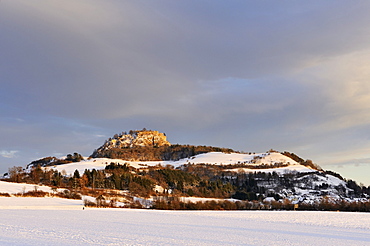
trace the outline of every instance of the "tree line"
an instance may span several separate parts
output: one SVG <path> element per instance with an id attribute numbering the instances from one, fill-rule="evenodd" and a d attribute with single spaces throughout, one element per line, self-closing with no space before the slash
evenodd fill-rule
<path id="1" fill-rule="evenodd" d="M 232 153 L 236 151 L 228 148 L 224 148 L 208 146 L 202 146 L 184 145 L 174 144 L 176 145 L 164 146 L 140 146 L 121 148 L 97 149 L 93 153 L 90 157 L 95 158 L 102 158 L 121 159 L 125 160 L 146 161 L 176 161 L 185 158 L 189 158 L 199 154 L 211 152 L 217 152 Z"/>

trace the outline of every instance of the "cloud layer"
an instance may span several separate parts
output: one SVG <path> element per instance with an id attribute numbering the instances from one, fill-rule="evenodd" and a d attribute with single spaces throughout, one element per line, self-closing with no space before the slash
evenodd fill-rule
<path id="1" fill-rule="evenodd" d="M 324 165 L 328 163 L 370 158 L 367 154 L 369 146 L 367 135 L 370 121 L 370 87 L 369 83 L 370 37 L 368 28 L 370 3 L 357 1 L 310 1 L 306 3 L 238 1 L 178 1 L 52 0 L 5 0 L 0 3 L 1 56 L 0 61 L 0 107 L 0 149 L 9 150 L 17 149 L 18 162 L 57 153 L 78 151 L 88 155 L 108 137 L 118 132 L 145 127 L 165 131 L 172 142 L 223 146 L 245 151 L 264 151 L 272 148 L 291 151 Z"/>

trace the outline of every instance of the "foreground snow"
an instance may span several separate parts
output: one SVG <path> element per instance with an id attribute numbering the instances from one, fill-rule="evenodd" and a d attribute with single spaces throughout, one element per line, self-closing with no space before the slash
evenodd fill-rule
<path id="1" fill-rule="evenodd" d="M 355 219 L 352 215 L 348 214 L 293 212 L 190 212 L 154 211 L 136 210 L 68 210 L 22 210 L 0 211 L 2 222 L 0 226 L 0 244 L 5 245 L 370 245 L 369 228 L 365 225 L 344 225 L 346 220 Z"/>
<path id="2" fill-rule="evenodd" d="M 64 209 L 59 206 L 61 201 L 55 198 L 23 198 L 27 199 L 0 197 L 0 204 L 6 204 L 13 203 L 19 205 L 23 203 L 38 205 L 32 209 L 16 207 L 0 207 L 0 245 L 370 245 L 370 214 L 366 213 L 270 211 L 166 211 L 123 209 L 94 209 L 88 208 L 82 211 L 82 206 L 75 201 L 69 200 L 63 202 Z"/>

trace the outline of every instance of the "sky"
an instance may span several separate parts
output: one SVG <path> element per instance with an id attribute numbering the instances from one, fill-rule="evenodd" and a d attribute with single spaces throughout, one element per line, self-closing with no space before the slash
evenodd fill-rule
<path id="1" fill-rule="evenodd" d="M 303 158 L 312 160 L 324 169 L 338 172 L 344 177 L 370 186 L 370 27 L 370 1 L 277 1 L 145 0 L 0 0 L 0 173 L 5 173 L 11 166 L 24 166 L 34 160 L 47 156 L 60 156 L 77 152 L 87 157 L 108 138 L 117 133 L 145 128 L 164 132 L 171 143 L 226 147 L 245 152 L 264 152 L 270 149 L 293 152 Z"/>

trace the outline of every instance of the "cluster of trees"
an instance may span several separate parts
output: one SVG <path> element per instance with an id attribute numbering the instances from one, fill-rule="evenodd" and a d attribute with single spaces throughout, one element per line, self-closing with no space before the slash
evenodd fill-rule
<path id="1" fill-rule="evenodd" d="M 17 166 L 9 168 L 8 177 L 9 175 L 8 181 L 12 182 L 16 182 L 18 183 L 22 182 L 34 184 L 41 184 L 58 187 L 67 187 L 69 180 L 65 173 L 63 174 L 55 170 L 41 168 L 41 166 L 39 165 L 35 167 L 32 167 L 29 171 L 25 171 L 22 167 Z"/>
<path id="2" fill-rule="evenodd" d="M 80 199 L 82 198 L 80 194 L 74 191 L 73 191 L 66 189 L 63 191 L 57 192 L 55 188 L 54 190 L 51 194 L 53 197 L 57 197 L 69 199 Z M 37 186 L 35 186 L 35 189 L 30 191 L 24 192 L 19 193 L 15 194 L 16 196 L 29 197 L 44 197 L 50 195 L 50 192 L 46 192 L 41 190 L 38 190 Z"/>
<path id="3" fill-rule="evenodd" d="M 82 188 L 86 187 L 85 177 L 80 177 L 79 173 L 77 169 L 72 177 L 68 176 L 65 171 L 59 172 L 59 171 L 41 167 L 37 166 L 32 168 L 28 171 L 26 171 L 20 167 L 14 167 L 9 169 L 9 176 L 8 181 L 13 182 L 18 182 L 18 183 L 22 182 L 26 183 L 39 185 L 40 184 L 49 186 L 54 187 L 71 189 Z"/>
<path id="4" fill-rule="evenodd" d="M 117 148 L 101 149 L 95 150 L 91 156 L 93 158 L 108 158 L 129 160 L 148 161 L 172 160 L 174 161 L 179 160 L 185 158 L 189 158 L 196 155 L 204 153 L 213 152 L 218 152 L 231 153 L 236 151 L 228 148 L 223 148 L 207 146 L 180 145 L 172 145 L 170 146 L 140 146 L 121 148 Z"/>
<path id="5" fill-rule="evenodd" d="M 73 162 L 79 162 L 85 159 L 83 157 L 82 155 L 78 153 L 74 153 L 72 156 L 72 154 L 68 154 L 65 159 L 66 161 Z"/>
<path id="6" fill-rule="evenodd" d="M 300 164 L 314 169 L 319 171 L 323 171 L 323 169 L 319 166 L 317 164 L 313 163 L 313 161 L 308 159 L 306 160 L 305 160 L 301 158 L 297 155 L 293 153 L 285 151 L 282 154 L 294 160 Z"/>
<path id="7" fill-rule="evenodd" d="M 150 168 L 146 171 L 141 171 L 137 173 L 133 171 L 126 165 L 121 165 L 112 163 L 105 168 L 105 170 L 86 170 L 79 180 L 76 171 L 73 177 L 76 181 L 77 186 L 75 188 L 86 186 L 94 188 L 129 190 L 132 194 L 144 197 L 148 197 L 151 195 L 156 195 L 155 185 L 159 185 L 164 189 L 161 195 L 168 196 L 188 196 L 211 197 L 215 197 L 226 198 L 231 196 L 235 189 L 231 184 L 220 180 L 201 179 L 198 175 L 193 174 L 170 167 L 162 167 Z"/>
<path id="8" fill-rule="evenodd" d="M 324 197 L 319 201 L 311 203 L 300 203 L 296 209 L 297 210 L 304 210 L 325 211 L 339 211 L 362 212 L 370 212 L 370 201 L 348 201 L 344 199 L 337 200 L 329 197 Z M 295 206 L 290 203 L 284 206 L 277 202 L 272 202 L 272 208 L 277 209 L 287 210 L 291 210 Z"/>
<path id="9" fill-rule="evenodd" d="M 330 199 L 329 197 L 323 197 L 325 198 L 311 204 L 307 203 L 295 204 L 289 200 L 285 199 L 278 201 L 262 201 L 254 200 L 238 201 L 234 202 L 226 200 L 218 200 L 191 202 L 184 202 L 177 198 L 171 199 L 158 199 L 154 202 L 153 207 L 154 209 L 173 210 L 298 210 L 329 211 L 340 211 L 363 212 L 370 212 L 370 201 L 362 202 L 339 200 Z"/>
<path id="10" fill-rule="evenodd" d="M 9 176 L 8 181 L 13 182 L 21 182 L 38 185 L 40 184 L 47 185 L 52 187 L 65 188 L 73 190 L 81 190 L 86 188 L 97 189 L 112 189 L 129 190 L 134 194 L 143 197 L 147 197 L 151 194 L 153 194 L 153 189 L 155 185 L 155 180 L 151 179 L 145 175 L 141 175 L 131 172 L 127 165 L 120 165 L 112 163 L 113 164 L 108 165 L 106 170 L 85 170 L 83 174 L 80 174 L 78 170 L 75 170 L 74 174 L 70 176 L 62 171 L 62 173 L 58 171 L 40 167 L 41 166 L 32 167 L 29 171 L 25 171 L 22 167 L 13 167 L 9 169 Z"/>
<path id="11" fill-rule="evenodd" d="M 234 202 L 226 200 L 218 200 L 191 202 L 184 202 L 177 198 L 167 200 L 159 199 L 154 202 L 152 208 L 156 209 L 167 210 L 236 210 L 253 209 L 257 209 L 257 207 L 260 207 L 260 203 L 256 201 L 251 203 L 240 201 Z"/>
<path id="12" fill-rule="evenodd" d="M 9 169 L 9 181 L 14 182 L 23 182 L 35 184 L 41 184 L 58 187 L 69 188 L 75 190 L 86 188 L 99 189 L 109 189 L 128 190 L 134 195 L 142 197 L 148 197 L 151 195 L 156 195 L 155 189 L 155 185 L 160 185 L 164 190 L 164 195 L 179 196 L 219 197 L 224 198 L 230 197 L 236 188 L 228 182 L 223 182 L 219 179 L 204 178 L 202 179 L 199 175 L 190 173 L 182 170 L 174 169 L 171 167 L 160 167 L 150 168 L 145 171 L 134 172 L 134 169 L 126 165 L 111 163 L 103 170 L 85 170 L 82 175 L 76 170 L 73 175 L 69 176 L 56 170 L 47 169 L 39 166 L 31 168 L 29 172 L 24 171 L 21 167 L 14 167 Z"/>
<path id="13" fill-rule="evenodd" d="M 65 159 L 61 159 L 54 157 L 45 157 L 38 160 L 32 161 L 29 165 L 28 163 L 27 168 L 40 166 L 42 167 L 58 165 L 70 163 L 75 162 L 79 162 L 83 160 L 85 160 L 84 159 L 81 154 L 77 153 L 72 154 L 68 154 Z"/>
<path id="14" fill-rule="evenodd" d="M 142 197 L 149 197 L 153 193 L 153 189 L 155 185 L 155 181 L 149 177 L 141 174 L 137 174 L 130 169 L 127 165 L 123 165 L 112 163 L 106 166 L 105 170 L 98 170 L 94 169 L 90 170 L 85 170 L 81 177 L 78 171 L 76 170 L 72 178 L 75 180 L 76 188 L 80 188 L 89 187 L 93 189 L 108 189 L 129 190 L 133 194 Z"/>
<path id="15" fill-rule="evenodd" d="M 288 163 L 284 163 L 280 162 L 281 163 L 268 164 L 252 165 L 254 164 L 243 163 L 224 165 L 220 166 L 223 167 L 225 169 L 232 169 L 241 168 L 256 169 L 260 169 L 277 168 L 286 167 L 290 165 Z"/>
<path id="16" fill-rule="evenodd" d="M 359 196 L 363 194 L 367 194 L 370 195 L 370 186 L 367 187 L 362 184 L 359 185 L 354 181 L 350 179 L 349 180 L 345 180 L 347 184 L 347 187 L 353 190 L 354 191 L 354 195 L 358 197 Z"/>

